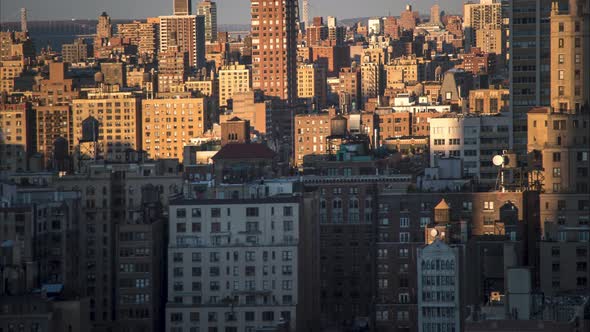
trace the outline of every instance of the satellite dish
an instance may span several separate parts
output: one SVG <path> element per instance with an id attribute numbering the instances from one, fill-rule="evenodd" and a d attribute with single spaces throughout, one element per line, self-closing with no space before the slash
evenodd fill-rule
<path id="1" fill-rule="evenodd" d="M 430 232 L 430 233 L 432 237 L 436 237 L 438 235 L 438 231 L 436 229 L 432 229 Z"/>
<path id="2" fill-rule="evenodd" d="M 504 163 L 504 157 L 501 155 L 497 155 L 493 157 L 492 161 L 495 166 L 502 166 Z"/>

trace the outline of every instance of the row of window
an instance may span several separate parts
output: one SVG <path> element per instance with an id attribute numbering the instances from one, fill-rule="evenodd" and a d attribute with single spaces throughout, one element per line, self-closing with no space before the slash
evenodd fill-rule
<path id="1" fill-rule="evenodd" d="M 259 207 L 246 207 L 246 216 L 251 217 L 259 217 Z M 220 218 L 222 213 L 221 212 L 222 208 L 210 208 L 210 218 Z M 192 218 L 202 218 L 203 214 L 201 208 L 193 208 L 190 210 Z M 187 218 L 187 208 L 176 208 L 176 218 Z M 282 216 L 293 216 L 293 206 L 284 206 Z M 231 208 L 227 208 L 226 211 L 227 216 L 231 216 Z M 271 215 L 274 216 L 275 214 L 275 208 L 271 206 Z"/>
<path id="2" fill-rule="evenodd" d="M 273 321 L 276 319 L 282 319 L 288 321 L 291 319 L 291 311 L 285 311 L 278 312 L 270 311 L 264 311 L 260 313 L 252 311 L 247 311 L 243 313 L 243 320 L 247 322 L 250 321 L 250 322 L 258 320 L 267 321 Z M 170 321 L 174 323 L 184 322 L 185 318 L 185 313 L 181 312 L 171 312 L 169 316 Z M 201 312 L 190 312 L 188 315 L 187 320 L 191 322 L 201 322 Z M 239 313 L 231 312 L 225 312 L 224 317 L 225 321 L 234 321 L 238 320 Z M 220 321 L 218 312 L 207 312 L 207 322 L 216 322 Z"/>
<path id="3" fill-rule="evenodd" d="M 262 261 L 269 261 L 269 259 L 276 260 L 276 251 L 262 251 Z M 255 251 L 244 251 L 244 257 L 245 261 L 252 262 L 257 260 L 257 256 Z M 281 251 L 281 257 L 283 261 L 293 261 L 293 252 L 289 250 Z M 209 252 L 209 262 L 221 262 L 221 252 Z M 184 253 L 180 252 L 174 252 L 173 255 L 173 262 L 178 263 L 182 263 L 184 260 Z M 202 262 L 202 256 L 200 252 L 192 252 L 191 255 L 191 260 L 194 262 Z M 233 252 L 233 257 L 234 261 L 239 260 L 239 252 Z M 232 256 L 229 251 L 226 254 L 226 261 L 230 261 Z"/>

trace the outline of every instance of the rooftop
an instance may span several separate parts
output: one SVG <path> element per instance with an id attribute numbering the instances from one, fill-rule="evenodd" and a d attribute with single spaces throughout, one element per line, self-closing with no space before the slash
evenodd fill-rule
<path id="1" fill-rule="evenodd" d="M 276 153 L 264 144 L 250 143 L 244 144 L 228 144 L 221 148 L 217 154 L 212 157 L 213 160 L 230 159 L 271 159 L 275 157 Z"/>

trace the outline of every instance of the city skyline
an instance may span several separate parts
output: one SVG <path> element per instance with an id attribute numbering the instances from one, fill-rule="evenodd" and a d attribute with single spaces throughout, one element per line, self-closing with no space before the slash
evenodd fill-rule
<path id="1" fill-rule="evenodd" d="M 100 13 L 105 11 L 111 15 L 113 19 L 137 19 L 172 14 L 173 8 L 167 1 L 158 2 L 153 0 L 145 1 L 139 0 L 119 1 L 109 0 L 93 3 L 88 3 L 84 6 L 74 6 L 66 0 L 60 0 L 43 3 L 39 3 L 35 0 L 25 0 L 18 2 L 14 2 L 3 0 L 0 4 L 0 22 L 17 22 L 20 17 L 20 11 L 22 7 L 27 8 L 29 21 L 43 20 L 94 19 Z M 408 2 L 423 15 L 428 15 L 433 2 L 421 0 L 417 1 L 403 1 L 395 2 L 383 0 L 375 0 L 368 4 L 360 2 L 349 6 L 338 6 L 339 0 L 316 0 L 311 3 L 311 17 L 318 16 L 335 16 L 341 19 L 377 16 L 398 15 Z M 249 24 L 249 1 L 226 1 L 218 1 L 219 24 Z M 455 0 L 437 2 L 443 11 L 458 14 L 462 12 L 462 1 Z M 194 1 L 192 7 L 193 13 L 196 13 L 196 7 L 199 1 Z"/>

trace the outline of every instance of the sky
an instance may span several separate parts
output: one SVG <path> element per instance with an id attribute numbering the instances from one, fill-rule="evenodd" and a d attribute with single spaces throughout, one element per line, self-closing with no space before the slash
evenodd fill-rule
<path id="1" fill-rule="evenodd" d="M 105 10 L 114 19 L 129 19 L 172 14 L 172 0 L 0 0 L 0 20 L 5 21 L 18 21 L 20 17 L 20 7 L 27 7 L 29 20 L 68 19 L 95 19 Z M 398 15 L 408 2 L 423 14 L 428 15 L 430 6 L 435 2 L 432 0 L 311 0 L 311 16 L 336 16 L 341 19 L 348 18 L 374 16 Z M 249 24 L 249 0 L 218 0 L 218 24 Z M 463 0 L 439 0 L 441 9 L 451 13 L 460 13 Z M 193 8 L 194 8 L 199 0 L 193 0 Z"/>

